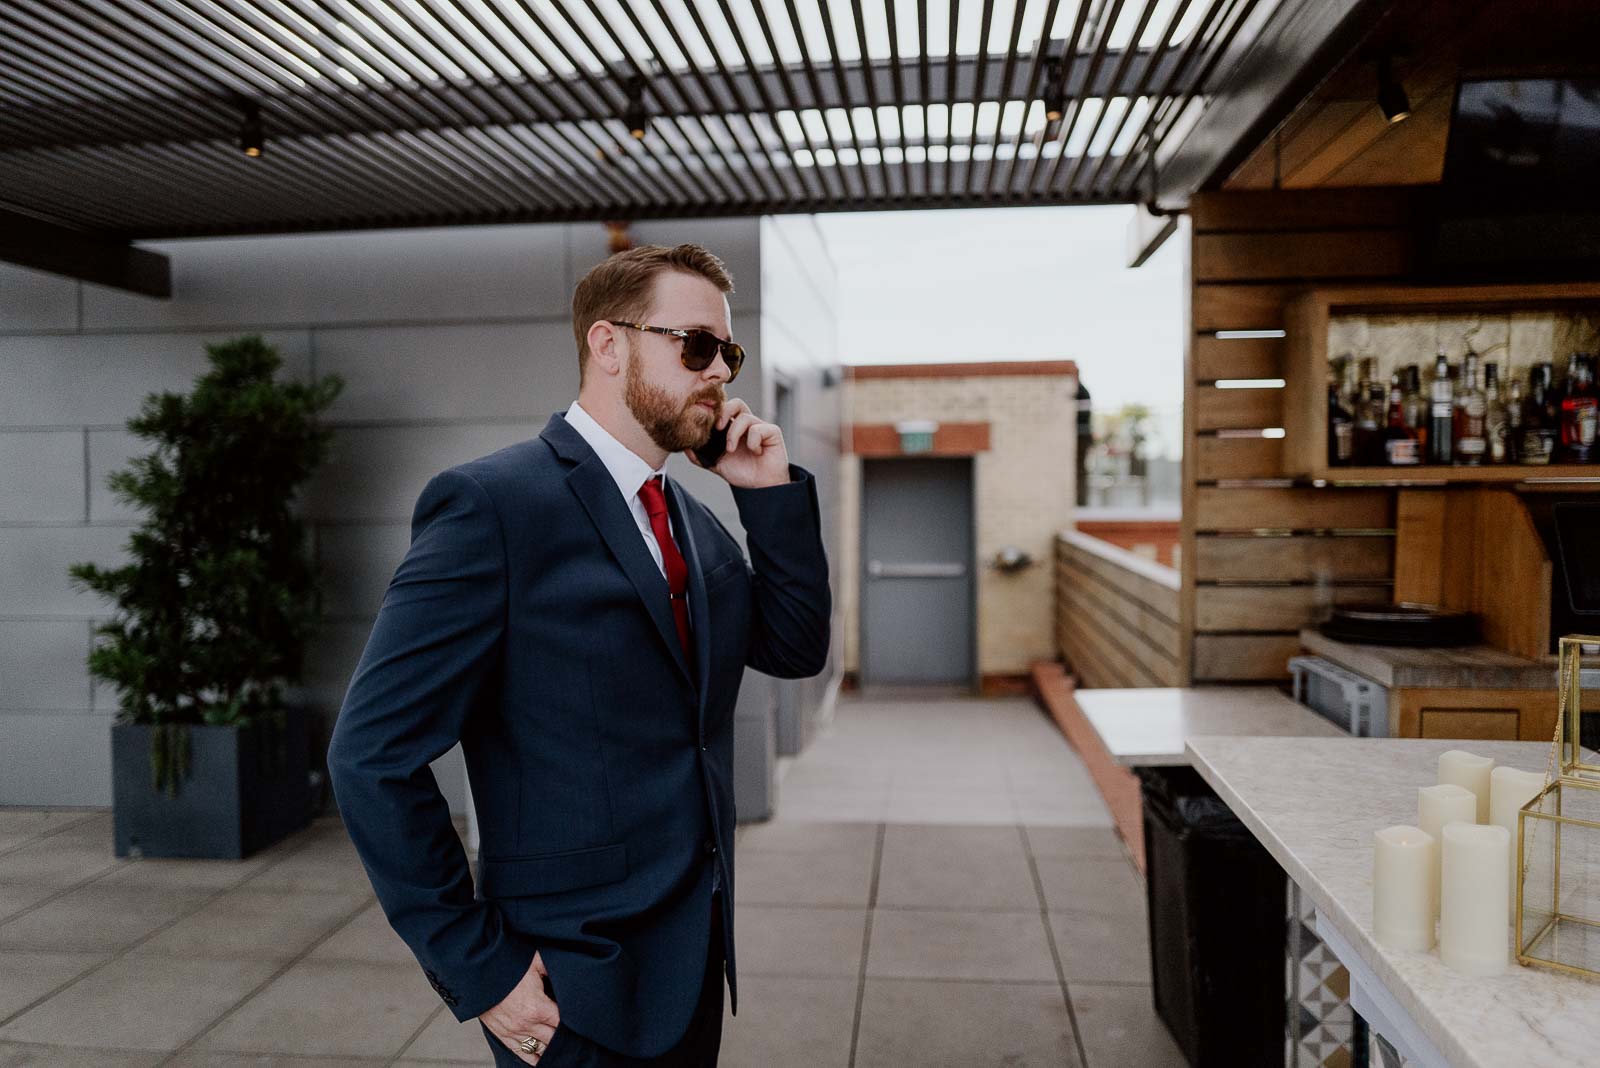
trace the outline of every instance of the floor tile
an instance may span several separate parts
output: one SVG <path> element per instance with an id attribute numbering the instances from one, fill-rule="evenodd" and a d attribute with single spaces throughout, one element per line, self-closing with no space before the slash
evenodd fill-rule
<path id="1" fill-rule="evenodd" d="M 1015 823 L 1015 810 L 1012 796 L 1004 789 L 986 792 L 956 789 L 950 790 L 911 790 L 896 787 L 891 791 L 885 813 L 885 820 L 890 823 L 923 822 L 1008 825 Z"/>
<path id="2" fill-rule="evenodd" d="M 1125 860 L 1087 857 L 1039 857 L 1036 861 L 1048 908 L 1052 910 L 1093 911 L 1120 916 L 1143 915 L 1145 907 L 1145 887 L 1131 863 Z"/>
<path id="3" fill-rule="evenodd" d="M 741 976 L 739 982 L 739 1014 L 732 1016 L 725 998 L 723 1037 L 719 1064 L 736 1068 L 848 1068 L 858 984 L 857 979 Z M 903 1066 L 920 1063 L 914 1059 L 902 1062 Z"/>
<path id="4" fill-rule="evenodd" d="M 858 851 L 865 857 L 871 857 L 877 847 L 878 829 L 871 824 L 785 821 L 769 821 L 744 825 L 738 844 L 738 850 L 802 854 L 820 852 L 848 853 Z"/>
<path id="5" fill-rule="evenodd" d="M 125 862 L 115 871 L 97 881 L 104 885 L 195 888 L 220 890 L 234 886 L 265 868 L 272 860 L 258 855 L 243 860 L 211 859 L 147 858 Z"/>
<path id="6" fill-rule="evenodd" d="M 1164 1026 L 1155 1015 L 1149 986 L 1068 984 L 1080 1035 L 1084 1045 L 1089 1068 L 1123 1068 L 1134 1065 L 1144 1068 L 1188 1068 L 1187 1062 Z"/>
<path id="7" fill-rule="evenodd" d="M 974 827 L 892 824 L 886 827 L 877 898 L 877 904 L 958 908 L 994 908 L 1038 911 L 1040 904 L 1020 836 L 1014 826 Z"/>
<path id="8" fill-rule="evenodd" d="M 135 951 L 108 963 L 0 1028 L 0 1040 L 49 1043 L 111 1049 L 174 1050 L 188 1040 L 270 975 L 277 965 L 269 961 L 188 959 L 145 955 Z"/>
<path id="9" fill-rule="evenodd" d="M 805 855 L 799 863 L 792 855 L 758 851 L 740 851 L 735 854 L 735 896 L 740 904 L 867 906 L 869 898 L 872 872 L 872 858 L 853 848 L 845 852 L 818 852 Z"/>
<path id="10" fill-rule="evenodd" d="M 155 1068 L 165 1057 L 166 1053 L 123 1050 L 96 1050 L 86 1056 L 84 1048 L 66 1048 L 0 1041 L 0 1068 L 83 1068 L 87 1063 L 99 1068 Z"/>
<path id="11" fill-rule="evenodd" d="M 165 955 L 256 959 L 286 961 L 299 955 L 362 906 L 369 896 L 358 892 L 322 893 L 236 889 L 221 894 L 152 938 L 140 948 Z"/>
<path id="12" fill-rule="evenodd" d="M 1033 981 L 1057 982 L 1058 978 L 1050 951 L 1042 918 L 1038 912 L 984 912 L 912 909 L 877 909 L 873 914 L 867 965 L 867 976 L 912 978 Z"/>
<path id="13" fill-rule="evenodd" d="M 740 901 L 735 915 L 738 972 L 741 980 L 747 975 L 828 976 L 858 976 L 864 945 L 866 910 L 857 908 L 799 908 L 747 905 Z"/>
<path id="14" fill-rule="evenodd" d="M 239 884 L 252 890 L 307 890 L 311 891 L 370 890 L 372 883 L 353 850 L 318 849 L 299 851 L 271 865 Z"/>
<path id="15" fill-rule="evenodd" d="M 58 834 L 35 839 L 0 856 L 0 883 L 67 887 L 104 872 L 120 863 L 114 855 L 110 845 L 91 842 L 76 837 L 57 840 Z"/>
<path id="16" fill-rule="evenodd" d="M 382 963 L 415 963 L 415 956 L 391 926 L 380 904 L 375 899 L 367 908 L 321 943 L 308 955 L 311 960 L 358 960 Z"/>
<path id="17" fill-rule="evenodd" d="M 1144 916 L 1116 915 L 1094 912 L 1060 911 L 1048 913 L 1048 918 L 1062 963 L 1062 970 L 1068 981 L 1149 983 L 1151 979 L 1148 931 Z"/>
<path id="18" fill-rule="evenodd" d="M 188 889 L 103 886 L 92 883 L 67 892 L 0 925 L 0 948 L 20 948 L 77 951 L 112 950 L 126 947 L 199 906 L 211 894 L 206 891 Z"/>
<path id="19" fill-rule="evenodd" d="M 1071 1021 L 1059 985 L 900 980 L 869 978 L 864 991 L 855 1068 L 968 1068 L 1003 1065 L 1013 1068 L 1076 1068 L 1081 1065 L 1073 1038 Z M 1128 1068 L 1145 1068 L 1136 1061 L 1127 1061 Z"/>
<path id="20" fill-rule="evenodd" d="M 1026 838 L 1029 851 L 1036 857 L 1087 857 L 1118 860 L 1126 859 L 1126 847 L 1113 829 L 1100 827 L 1070 827 L 1042 825 L 1026 827 Z"/>
<path id="21" fill-rule="evenodd" d="M 445 1008 L 441 1008 L 413 1043 L 404 1050 L 404 1057 L 408 1059 L 489 1065 L 492 1059 L 482 1028 L 476 1020 L 461 1023 Z"/>
<path id="22" fill-rule="evenodd" d="M 352 962 L 301 961 L 223 1019 L 196 1043 L 196 1050 L 222 1050 L 331 1056 L 393 1056 L 441 1003 L 417 966 Z"/>
<path id="23" fill-rule="evenodd" d="M 159 1068 L 382 1068 L 388 1064 L 387 1058 L 333 1058 L 288 1056 L 280 1054 L 257 1054 L 237 1051 L 209 1052 L 186 1051 Z M 439 1068 L 438 1062 L 433 1062 L 431 1068 Z"/>
<path id="24" fill-rule="evenodd" d="M 67 953 L 32 951 L 0 950 L 0 1020 L 10 1017 L 32 1002 L 71 980 L 109 957 L 108 953 Z"/>
<path id="25" fill-rule="evenodd" d="M 40 885 L 4 884 L 0 882 L 0 924 L 26 909 L 52 896 L 62 892 L 62 888 Z"/>

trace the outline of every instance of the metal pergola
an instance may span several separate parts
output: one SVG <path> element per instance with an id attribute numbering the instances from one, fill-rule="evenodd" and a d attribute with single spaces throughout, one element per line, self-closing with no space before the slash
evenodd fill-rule
<path id="1" fill-rule="evenodd" d="M 135 289 L 145 288 L 131 241 L 168 237 L 405 226 L 931 207 L 1126 203 L 1152 200 L 1159 172 L 1229 81 L 1278 29 L 1311 11 L 1349 15 L 1361 0 L 947 0 L 440 0 L 6 0 L 0 7 L 0 236 L 0 258 L 49 257 L 88 239 L 88 267 Z"/>

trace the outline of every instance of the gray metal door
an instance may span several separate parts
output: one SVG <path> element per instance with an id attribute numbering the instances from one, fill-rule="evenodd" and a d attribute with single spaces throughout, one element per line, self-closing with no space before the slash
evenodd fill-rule
<path id="1" fill-rule="evenodd" d="M 970 458 L 907 458 L 863 461 L 862 553 L 860 658 L 862 683 L 973 683 L 973 572 L 972 464 Z"/>

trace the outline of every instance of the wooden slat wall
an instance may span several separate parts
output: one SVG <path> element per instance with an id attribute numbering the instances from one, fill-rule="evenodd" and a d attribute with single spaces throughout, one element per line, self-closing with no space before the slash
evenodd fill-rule
<path id="1" fill-rule="evenodd" d="M 1180 686 L 1181 682 L 1180 654 L 1183 643 L 1179 626 L 1179 603 L 1181 582 L 1176 571 L 1079 532 L 1069 530 L 1057 539 L 1056 576 L 1056 633 L 1058 650 L 1080 685 L 1090 687 Z"/>
<path id="2" fill-rule="evenodd" d="M 1356 279 L 1406 281 L 1416 255 L 1409 224 L 1419 192 L 1400 188 L 1201 193 L 1191 202 L 1190 325 L 1186 366 L 1184 482 L 1180 609 L 1183 679 L 1200 684 L 1286 679 L 1286 660 L 1300 649 L 1295 634 L 1329 604 L 1391 598 L 1396 497 L 1389 489 L 1313 487 L 1291 468 L 1283 446 L 1284 394 L 1279 388 L 1217 389 L 1216 380 L 1285 378 L 1286 337 L 1220 338 L 1218 333 L 1286 329 L 1285 304 L 1304 288 Z"/>

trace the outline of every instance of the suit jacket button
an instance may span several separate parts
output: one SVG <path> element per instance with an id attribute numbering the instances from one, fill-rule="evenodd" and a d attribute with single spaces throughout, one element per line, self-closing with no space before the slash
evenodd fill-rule
<path id="1" fill-rule="evenodd" d="M 703 849 L 706 854 L 714 854 L 716 851 L 716 846 L 714 841 L 708 838 L 703 843 Z"/>

